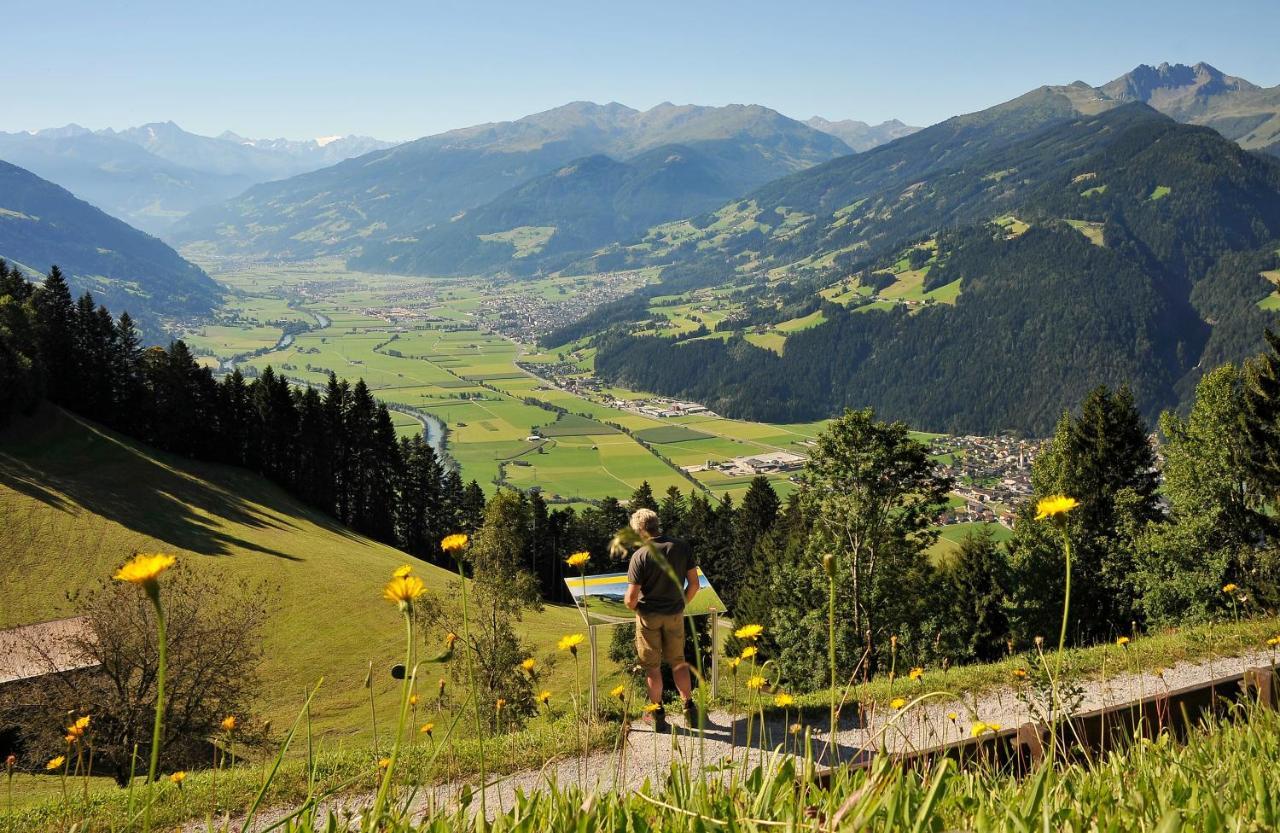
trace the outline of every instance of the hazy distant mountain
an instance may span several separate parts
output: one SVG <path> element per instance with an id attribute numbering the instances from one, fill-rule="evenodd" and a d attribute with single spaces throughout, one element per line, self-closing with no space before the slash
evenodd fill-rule
<path id="1" fill-rule="evenodd" d="M 815 115 L 804 123 L 810 127 L 838 137 L 854 151 L 862 152 L 918 131 L 922 128 L 907 125 L 896 119 L 883 122 L 877 125 L 855 120 L 830 121 Z"/>
<path id="2" fill-rule="evenodd" d="M 222 251 L 295 257 L 354 252 L 370 241 L 411 239 L 530 180 L 588 156 L 602 153 L 620 162 L 662 145 L 681 144 L 697 151 L 705 143 L 719 143 L 723 155 L 731 149 L 739 169 L 734 175 L 749 187 L 851 152 L 841 140 L 763 107 L 744 105 L 720 107 L 681 106 L 665 103 L 643 112 L 615 103 L 576 102 L 514 121 L 478 125 L 420 139 L 283 181 L 259 185 L 227 203 L 192 214 L 174 232 L 179 242 L 207 242 Z"/>
<path id="3" fill-rule="evenodd" d="M 1263 150 L 1280 156 L 1280 87 L 1262 88 L 1244 79 L 1227 75 L 1204 62 L 1191 66 L 1163 63 L 1157 67 L 1143 65 L 1099 88 L 1101 94 L 1116 101 L 1141 101 L 1181 122 L 1209 126 L 1248 149 Z"/>
<path id="4" fill-rule="evenodd" d="M 73 196 L 70 192 L 8 162 L 0 162 L 0 257 L 40 275 L 56 264 L 63 270 L 76 293 L 89 290 L 115 313 L 126 311 L 153 328 L 157 318 L 207 315 L 220 298 L 221 288 L 203 272 L 158 239 L 140 231 Z"/>
<path id="5" fill-rule="evenodd" d="M 0 157 L 56 183 L 111 214 L 152 233 L 163 233 L 177 220 L 196 208 L 226 200 L 256 183 L 326 166 L 345 157 L 390 144 L 362 137 L 302 142 L 244 140 L 237 137 L 210 138 L 188 133 L 171 122 L 146 125 L 117 132 L 109 129 L 95 132 L 75 124 L 32 132 L 0 133 Z"/>

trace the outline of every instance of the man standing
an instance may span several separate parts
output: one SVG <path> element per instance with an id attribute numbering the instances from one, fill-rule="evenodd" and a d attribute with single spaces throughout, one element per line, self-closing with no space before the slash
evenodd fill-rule
<path id="1" fill-rule="evenodd" d="M 652 703 L 661 705 L 663 688 L 661 666 L 664 661 L 671 667 L 675 684 L 682 698 L 687 725 L 694 728 L 698 723 L 698 713 L 692 698 L 689 666 L 685 658 L 684 609 L 700 589 L 696 559 L 687 542 L 662 535 L 657 514 L 649 509 L 639 509 L 631 515 L 630 526 L 645 543 L 631 555 L 628 573 L 628 587 L 624 600 L 626 606 L 636 612 L 636 648 L 641 666 L 645 669 L 649 696 Z M 668 727 L 661 708 L 653 713 L 655 731 L 666 731 Z"/>

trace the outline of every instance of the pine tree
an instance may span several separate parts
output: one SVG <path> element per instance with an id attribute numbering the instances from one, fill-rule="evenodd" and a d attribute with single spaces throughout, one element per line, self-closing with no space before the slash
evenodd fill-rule
<path id="1" fill-rule="evenodd" d="M 673 484 L 668 488 L 658 509 L 659 521 L 663 530 L 673 535 L 682 523 L 687 508 L 682 494 L 678 487 Z"/>
<path id="2" fill-rule="evenodd" d="M 59 268 L 54 265 L 34 297 L 39 354 L 45 370 L 49 398 L 58 404 L 71 405 L 78 393 L 74 333 L 75 309 L 69 287 Z"/>
<path id="3" fill-rule="evenodd" d="M 646 479 L 633 493 L 629 502 L 629 507 L 632 512 L 644 508 L 652 510 L 656 512 L 659 507 L 657 502 L 653 494 L 651 486 Z"/>
<path id="4" fill-rule="evenodd" d="M 990 530 L 984 527 L 980 532 L 967 535 L 961 542 L 959 550 L 944 564 L 940 572 L 942 591 L 940 599 L 945 606 L 939 623 L 943 636 L 945 655 L 951 662 L 970 661 L 988 662 L 999 658 L 1005 652 L 1009 626 L 1005 610 L 1007 578 L 1007 564 Z"/>

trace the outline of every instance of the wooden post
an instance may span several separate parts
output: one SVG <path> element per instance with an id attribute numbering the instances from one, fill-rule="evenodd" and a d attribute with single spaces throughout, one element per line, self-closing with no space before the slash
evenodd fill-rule
<path id="1" fill-rule="evenodd" d="M 712 699 L 718 698 L 719 672 L 719 641 L 718 637 L 719 627 L 719 611 L 713 606 L 710 610 L 711 623 L 710 632 L 710 639 L 712 652 L 711 667 L 711 681 L 710 686 Z"/>
<path id="2" fill-rule="evenodd" d="M 597 625 L 589 625 L 590 667 L 590 681 L 589 708 L 592 715 L 596 714 L 598 710 L 598 669 L 597 646 Z"/>

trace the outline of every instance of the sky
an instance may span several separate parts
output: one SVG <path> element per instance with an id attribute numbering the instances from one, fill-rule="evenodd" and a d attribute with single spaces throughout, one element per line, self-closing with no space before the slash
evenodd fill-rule
<path id="1" fill-rule="evenodd" d="M 94 129 L 172 120 L 192 132 L 213 135 L 229 129 L 245 136 L 303 138 L 353 133 L 400 141 L 478 123 L 511 119 L 576 100 L 617 101 L 642 110 L 667 100 L 679 104 L 759 103 L 793 117 L 853 118 L 874 123 L 893 118 L 921 126 L 1007 100 L 1039 85 L 1083 80 L 1097 86 L 1143 63 L 1203 61 L 1264 86 L 1280 85 L 1280 2 L 1090 0 L 987 3 L 978 0 L 790 2 L 695 0 L 452 2 L 241 0 L 130 2 L 115 0 L 4 0 L 5 67 L 0 76 L 0 130 L 15 131 L 77 123 Z"/>

